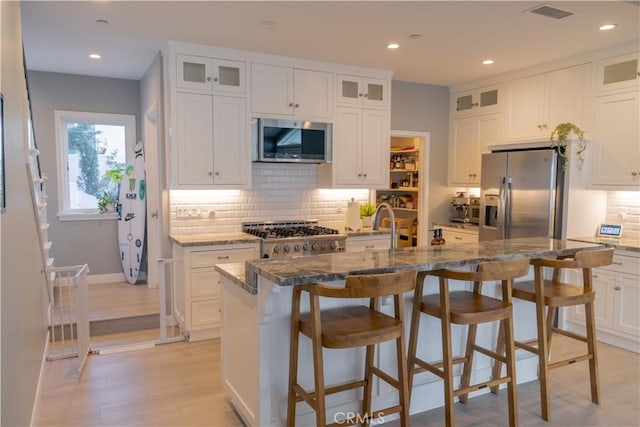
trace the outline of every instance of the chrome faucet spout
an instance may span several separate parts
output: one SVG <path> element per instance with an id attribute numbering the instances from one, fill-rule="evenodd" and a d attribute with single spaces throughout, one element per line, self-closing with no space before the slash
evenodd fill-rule
<path id="1" fill-rule="evenodd" d="M 374 214 L 373 219 L 372 230 L 378 230 L 380 225 L 381 219 L 380 211 L 385 207 L 389 213 L 391 232 L 391 249 L 394 250 L 397 248 L 395 215 L 393 209 L 393 208 L 388 202 L 383 202 L 378 205 Z"/>

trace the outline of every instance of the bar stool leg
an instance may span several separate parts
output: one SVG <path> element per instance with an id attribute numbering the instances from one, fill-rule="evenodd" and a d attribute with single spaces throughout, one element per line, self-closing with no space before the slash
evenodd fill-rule
<path id="1" fill-rule="evenodd" d="M 442 339 L 442 343 L 444 379 L 444 390 L 445 418 L 447 426 L 455 426 L 454 403 L 453 368 L 452 346 L 451 339 L 451 325 L 449 313 L 443 313 L 441 319 Z M 449 307 L 448 298 L 448 279 L 440 277 L 440 289 L 441 307 Z"/>
<path id="2" fill-rule="evenodd" d="M 592 402 L 598 404 L 599 404 L 599 375 L 597 359 L 597 346 L 595 324 L 594 302 L 590 302 L 585 304 L 586 323 L 587 341 L 588 352 L 591 357 L 589 361 L 591 392 Z"/>
<path id="3" fill-rule="evenodd" d="M 405 357 L 405 352 L 404 333 L 396 340 L 397 366 L 398 366 L 399 395 L 399 404 L 403 407 L 400 416 L 401 427 L 407 427 L 410 425 L 409 416 L 409 407 L 410 403 L 408 385 L 407 361 Z"/>
<path id="4" fill-rule="evenodd" d="M 556 314 L 558 309 L 555 307 L 549 306 L 547 309 L 547 317 L 546 321 L 547 333 L 547 349 L 550 355 L 552 337 Z"/>
<path id="5" fill-rule="evenodd" d="M 372 368 L 374 361 L 375 345 L 370 345 L 366 347 L 365 366 L 364 380 L 365 380 L 364 392 L 363 401 L 363 407 L 362 411 L 364 416 L 369 417 L 371 415 L 372 395 L 372 383 L 373 377 Z M 363 426 L 368 427 L 369 425 L 368 419 L 367 417 L 367 421 L 363 423 Z"/>
<path id="6" fill-rule="evenodd" d="M 509 425 L 512 427 L 518 426 L 517 391 L 515 365 L 516 362 L 515 355 L 514 336 L 513 323 L 513 317 L 508 318 L 500 322 L 503 327 L 505 346 L 505 352 L 507 360 L 506 366 L 507 376 L 511 377 L 507 385 L 508 393 Z"/>
<path id="7" fill-rule="evenodd" d="M 312 342 L 315 386 L 316 422 L 317 426 L 326 426 L 325 392 L 323 358 L 321 334 L 321 329 L 319 303 L 319 298 L 316 294 L 310 298 L 311 310 L 315 314 L 312 327 Z"/>
<path id="8" fill-rule="evenodd" d="M 503 322 L 499 322 L 499 327 L 496 348 L 496 353 L 503 355 L 505 354 L 505 341 L 504 337 L 505 333 L 504 331 Z M 498 360 L 494 360 L 494 364 L 492 370 L 492 379 L 496 379 L 501 377 L 502 371 L 502 362 Z M 491 393 L 498 394 L 499 390 L 499 384 L 490 388 Z"/>
<path id="9" fill-rule="evenodd" d="M 294 427 L 295 423 L 296 405 L 296 398 L 297 394 L 294 389 L 294 386 L 297 382 L 298 360 L 299 338 L 299 312 L 300 298 L 299 294 L 294 294 L 291 327 L 291 342 L 289 368 L 289 385 L 287 411 L 287 427 Z"/>
<path id="10" fill-rule="evenodd" d="M 471 375 L 474 352 L 474 348 L 476 339 L 477 331 L 477 324 L 473 324 L 468 327 L 466 347 L 465 356 L 465 361 L 463 367 L 463 372 L 461 378 L 461 388 L 469 387 L 470 383 L 470 379 Z M 468 392 L 459 396 L 459 401 L 462 403 L 466 403 L 468 400 Z"/>
<path id="11" fill-rule="evenodd" d="M 545 316 L 545 307 L 542 294 L 537 289 L 536 296 L 535 309 L 536 313 L 537 325 L 539 376 L 541 403 L 541 415 L 544 420 L 549 421 L 550 417 L 548 378 L 549 371 L 548 364 L 548 355 L 547 336 Z M 541 283 L 536 283 L 536 286 L 541 286 Z"/>
<path id="12" fill-rule="evenodd" d="M 407 360 L 408 370 L 408 379 L 409 401 L 411 398 L 415 366 L 415 362 L 417 351 L 417 344 L 419 332 L 419 326 L 421 315 L 420 305 L 421 307 L 422 294 L 426 272 L 419 272 L 416 281 L 416 286 L 414 293 L 412 313 Z"/>

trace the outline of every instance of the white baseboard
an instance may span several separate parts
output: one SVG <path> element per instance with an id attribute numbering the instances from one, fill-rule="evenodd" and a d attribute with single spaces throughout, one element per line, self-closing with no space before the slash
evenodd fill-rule
<path id="1" fill-rule="evenodd" d="M 33 425 L 35 415 L 37 412 L 37 405 L 45 368 L 45 363 L 47 363 L 46 357 L 50 336 L 50 332 L 47 327 L 47 331 L 44 346 L 41 363 L 36 389 L 34 402 L 33 403 L 30 425 Z"/>

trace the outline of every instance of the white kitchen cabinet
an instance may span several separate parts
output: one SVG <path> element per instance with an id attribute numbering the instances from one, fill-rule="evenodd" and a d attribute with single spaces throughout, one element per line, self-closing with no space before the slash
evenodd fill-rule
<path id="1" fill-rule="evenodd" d="M 247 134 L 249 128 L 245 98 L 239 97 L 177 92 L 176 97 L 176 132 L 174 161 L 176 170 L 174 188 L 236 188 L 249 185 L 250 160 Z"/>
<path id="2" fill-rule="evenodd" d="M 550 139 L 550 134 L 557 124 L 565 122 L 571 122 L 584 129 L 588 112 L 589 99 L 590 65 L 584 64 L 551 72 L 511 81 L 505 84 L 505 141 L 545 141 Z"/>
<path id="3" fill-rule="evenodd" d="M 629 54 L 606 59 L 598 62 L 597 67 L 595 89 L 601 91 L 635 89 L 637 90 L 640 83 L 640 53 L 634 52 Z"/>
<path id="4" fill-rule="evenodd" d="M 499 100 L 500 90 L 500 86 L 492 86 L 455 93 L 452 97 L 452 116 L 476 115 L 492 113 L 499 111 L 500 105 Z"/>
<path id="5" fill-rule="evenodd" d="M 337 100 L 338 104 L 349 105 L 356 105 L 365 106 L 371 108 L 387 108 L 389 105 L 389 100 L 388 81 L 380 79 L 341 74 L 337 75 Z"/>
<path id="6" fill-rule="evenodd" d="M 442 236 L 445 240 L 445 244 L 466 243 L 477 243 L 479 239 L 479 234 L 478 229 L 466 228 L 453 227 L 434 225 L 434 228 L 438 228 L 442 229 L 443 236 Z"/>
<path id="7" fill-rule="evenodd" d="M 182 333 L 191 341 L 213 338 L 220 336 L 221 302 L 220 297 L 221 293 L 220 276 L 215 270 L 215 265 L 257 259 L 259 255 L 258 243 L 206 246 L 196 246 L 184 247 L 174 243 L 173 250 L 174 266 L 173 279 L 174 305 L 173 309 L 174 315 L 180 326 Z"/>
<path id="8" fill-rule="evenodd" d="M 479 186 L 481 169 L 481 154 L 488 151 L 488 146 L 500 144 L 500 128 L 501 113 L 492 114 L 459 118 L 452 120 L 450 137 L 448 163 L 448 175 L 449 185 L 464 185 Z"/>
<path id="9" fill-rule="evenodd" d="M 263 114 L 295 116 L 305 119 L 312 118 L 318 118 L 331 119 L 333 112 L 333 74 L 328 72 L 310 70 L 254 63 L 251 68 L 251 74 L 252 84 L 251 88 L 252 112 L 259 115 Z"/>
<path id="10" fill-rule="evenodd" d="M 177 80 L 176 84 L 178 88 L 183 89 L 199 90 L 226 93 L 246 93 L 246 63 L 241 61 L 237 61 L 199 56 L 177 54 Z"/>
<path id="11" fill-rule="evenodd" d="M 355 108 L 337 107 L 334 128 L 333 151 L 333 186 L 347 186 L 353 188 L 379 188 L 388 186 L 388 176 L 389 164 L 388 160 L 389 128 L 389 111 Z"/>
<path id="12" fill-rule="evenodd" d="M 637 90 L 627 91 L 628 92 L 609 94 L 602 94 L 595 97 L 594 106 L 594 130 L 590 145 L 592 164 L 592 185 L 597 186 L 611 186 L 632 189 L 637 189 L 640 184 L 640 107 L 639 94 Z"/>
<path id="13" fill-rule="evenodd" d="M 371 234 L 373 235 L 357 236 L 349 236 L 346 241 L 346 248 L 347 252 L 362 252 L 378 250 L 387 250 L 391 248 L 390 234 Z"/>
<path id="14" fill-rule="evenodd" d="M 611 265 L 593 270 L 593 284 L 596 291 L 595 316 L 598 340 L 636 352 L 640 352 L 640 312 L 637 307 L 640 300 L 640 258 L 637 252 L 616 251 Z M 580 332 L 584 332 L 585 317 L 584 306 L 571 307 L 569 314 L 569 328 Z M 580 273 L 576 272 L 566 280 L 573 282 L 580 279 Z"/>

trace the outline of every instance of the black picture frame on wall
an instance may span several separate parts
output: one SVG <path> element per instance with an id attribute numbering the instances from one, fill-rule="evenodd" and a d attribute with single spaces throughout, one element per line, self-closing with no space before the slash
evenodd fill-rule
<path id="1" fill-rule="evenodd" d="M 6 210 L 6 198 L 5 175 L 5 131 L 4 98 L 2 93 L 0 93 L 0 214 Z"/>

